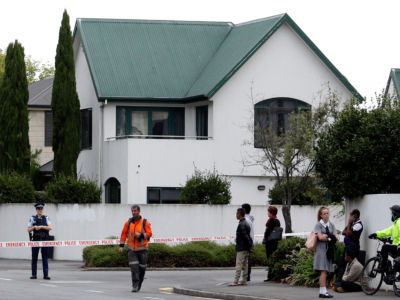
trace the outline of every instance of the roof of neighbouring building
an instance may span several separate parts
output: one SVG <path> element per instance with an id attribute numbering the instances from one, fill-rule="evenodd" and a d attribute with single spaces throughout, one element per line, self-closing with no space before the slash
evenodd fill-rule
<path id="1" fill-rule="evenodd" d="M 43 79 L 33 83 L 29 84 L 28 88 L 29 92 L 29 96 L 28 107 L 34 107 L 49 108 L 51 107 L 52 89 L 53 85 L 54 77 L 48 77 L 50 78 Z"/>
<path id="2" fill-rule="evenodd" d="M 210 99 L 226 81 L 286 22 L 305 42 L 338 78 L 350 92 L 359 97 L 358 93 L 349 82 L 333 65 L 286 13 L 275 16 L 236 25 L 229 22 L 146 21 L 142 20 L 86 19 L 77 19 L 74 36 L 78 33 L 82 43 L 96 91 L 99 100 L 122 100 L 126 99 L 187 101 L 195 99 Z"/>
<path id="3" fill-rule="evenodd" d="M 396 92 L 398 98 L 400 99 L 400 69 L 393 68 L 390 73 L 386 88 L 385 93 L 385 95 L 387 95 L 389 87 L 391 81 L 393 81 L 394 88 Z"/>

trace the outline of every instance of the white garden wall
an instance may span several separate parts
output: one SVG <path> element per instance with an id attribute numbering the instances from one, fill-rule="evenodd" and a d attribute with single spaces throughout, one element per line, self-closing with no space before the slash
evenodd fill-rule
<path id="1" fill-rule="evenodd" d="M 234 235 L 237 228 L 236 211 L 239 206 L 233 205 L 222 206 L 196 205 L 141 205 L 142 215 L 151 222 L 154 237 L 162 238 L 175 237 L 196 237 L 223 235 Z M 119 236 L 125 221 L 131 216 L 130 205 L 110 204 L 89 204 L 85 205 L 71 204 L 56 205 L 47 204 L 44 213 L 49 216 L 53 226 L 51 233 L 58 240 L 70 240 L 101 239 L 112 236 Z M 35 212 L 33 204 L 1 204 L 0 209 L 0 241 L 26 241 L 28 237 L 27 230 L 28 220 Z M 295 232 L 311 231 L 316 223 L 316 216 L 319 207 L 303 206 L 292 206 L 292 226 Z M 81 260 L 83 247 L 57 247 L 54 252 L 54 260 Z M 267 206 L 253 206 L 251 214 L 255 217 L 255 234 L 263 234 L 267 217 Z M 30 259 L 30 248 L 0 248 L 0 258 Z M 344 227 L 344 219 L 342 215 L 342 206 L 333 206 L 331 210 L 331 219 L 338 228 Z M 278 217 L 284 227 L 284 222 L 279 205 Z"/>

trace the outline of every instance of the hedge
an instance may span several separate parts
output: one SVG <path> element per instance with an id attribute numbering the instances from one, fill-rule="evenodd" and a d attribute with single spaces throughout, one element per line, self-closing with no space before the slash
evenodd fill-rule
<path id="1" fill-rule="evenodd" d="M 0 174 L 0 203 L 31 203 L 35 201 L 34 188 L 30 179 L 28 176 L 22 175 L 15 173 L 9 174 Z"/>

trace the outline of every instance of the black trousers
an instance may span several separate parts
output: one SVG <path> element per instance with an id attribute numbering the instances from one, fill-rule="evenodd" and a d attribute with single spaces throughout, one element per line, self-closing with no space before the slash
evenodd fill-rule
<path id="1" fill-rule="evenodd" d="M 357 292 L 362 290 L 360 285 L 350 281 L 345 281 L 339 280 L 334 283 L 334 287 L 337 289 L 338 287 L 342 287 L 343 288 L 345 292 Z"/>
<path id="2" fill-rule="evenodd" d="M 251 252 L 249 252 L 248 259 L 248 270 L 247 281 L 250 281 L 251 267 Z"/>
<path id="3" fill-rule="evenodd" d="M 142 283 L 144 279 L 145 272 L 147 265 L 147 252 L 146 250 L 140 251 L 135 251 L 129 250 L 128 253 L 128 257 L 129 265 L 131 270 L 132 286 L 134 288 L 141 288 Z"/>
<path id="4" fill-rule="evenodd" d="M 386 244 L 384 245 L 383 245 L 381 250 L 382 260 L 382 267 L 385 268 L 387 264 L 389 252 L 393 257 L 400 255 L 396 245 L 392 245 Z"/>
<path id="5" fill-rule="evenodd" d="M 43 268 L 43 273 L 45 277 L 48 276 L 48 257 L 49 247 L 32 247 L 32 263 L 31 261 L 32 276 L 37 276 L 37 263 L 38 259 L 39 249 L 41 249 L 42 262 Z"/>

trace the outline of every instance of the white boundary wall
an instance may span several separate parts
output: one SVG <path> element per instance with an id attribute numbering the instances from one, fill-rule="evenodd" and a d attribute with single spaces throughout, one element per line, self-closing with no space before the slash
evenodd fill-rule
<path id="1" fill-rule="evenodd" d="M 222 236 L 235 235 L 237 224 L 236 215 L 237 205 L 141 205 L 141 215 L 150 221 L 154 237 L 160 238 L 177 237 L 189 237 Z M 131 215 L 130 209 L 131 205 L 111 204 L 47 204 L 43 213 L 49 217 L 53 226 L 51 233 L 58 240 L 81 240 L 102 239 L 114 236 L 119 237 L 124 223 Z M 32 204 L 1 204 L 0 209 L 0 241 L 28 241 L 27 227 L 30 216 L 36 213 Z M 316 218 L 319 207 L 305 206 L 291 206 L 293 232 L 307 232 L 312 230 L 316 222 Z M 56 247 L 54 251 L 54 260 L 81 260 L 83 247 Z M 266 205 L 252 206 L 251 214 L 255 217 L 255 234 L 263 234 L 267 217 L 267 206 Z M 30 259 L 31 255 L 30 248 L 2 248 L 0 252 L 0 258 Z M 330 206 L 331 219 L 339 230 L 344 226 L 344 218 L 342 212 L 343 206 Z M 284 228 L 284 221 L 281 211 L 282 207 L 278 206 L 278 216 Z"/>

